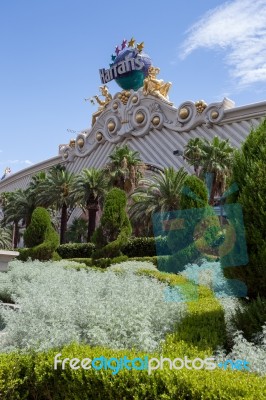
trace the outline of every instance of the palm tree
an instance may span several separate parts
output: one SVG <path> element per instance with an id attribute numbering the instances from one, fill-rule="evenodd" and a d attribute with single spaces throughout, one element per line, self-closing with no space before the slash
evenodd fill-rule
<path id="1" fill-rule="evenodd" d="M 44 171 L 40 171 L 40 172 L 33 176 L 32 177 L 28 187 L 31 191 L 32 192 L 34 192 L 34 194 L 37 194 L 39 186 L 44 180 L 45 182 L 46 176 L 47 178 L 47 173 Z"/>
<path id="2" fill-rule="evenodd" d="M 186 146 L 184 154 L 189 163 L 194 166 L 195 173 L 203 180 L 205 180 L 209 188 L 209 201 L 210 205 L 213 205 L 215 196 L 221 196 L 225 189 L 228 178 L 230 177 L 233 158 L 235 150 L 229 143 L 229 139 L 225 140 L 219 139 L 216 135 L 211 142 L 206 139 L 191 139 Z M 209 185 L 208 184 L 209 177 L 211 181 Z"/>
<path id="3" fill-rule="evenodd" d="M 215 196 L 221 196 L 225 190 L 227 181 L 231 174 L 232 163 L 235 150 L 229 143 L 229 139 L 225 140 L 219 139 L 216 135 L 211 142 L 204 140 L 202 148 L 203 149 L 202 166 L 200 177 L 203 179 L 208 177 L 208 175 L 211 176 L 211 185 L 209 201 L 210 204 L 213 205 Z"/>
<path id="4" fill-rule="evenodd" d="M 33 212 L 37 206 L 37 196 L 40 190 L 40 186 L 42 182 L 46 179 L 46 173 L 42 171 L 37 174 L 31 178 L 30 184 L 26 190 L 19 189 L 14 192 L 9 192 L 3 193 L 1 197 L 4 216 L 3 221 L 3 225 L 13 224 L 13 228 L 14 232 L 13 237 L 13 247 L 16 248 L 19 240 L 19 224 L 20 222 L 27 227 L 31 221 L 31 217 Z M 38 205 L 44 205 L 43 203 Z"/>
<path id="5" fill-rule="evenodd" d="M 188 163 L 194 167 L 194 171 L 196 176 L 198 177 L 201 163 L 202 153 L 203 153 L 202 146 L 202 140 L 199 138 L 192 138 L 194 139 L 190 139 L 185 147 L 184 153 L 184 157 L 188 162 Z"/>
<path id="6" fill-rule="evenodd" d="M 95 230 L 96 222 L 96 215 L 100 207 L 100 203 L 103 199 L 107 191 L 108 185 L 108 179 L 105 170 L 98 170 L 94 168 L 89 169 L 84 169 L 81 174 L 77 176 L 75 183 L 75 197 L 77 201 L 81 204 L 81 206 L 85 207 L 88 213 L 88 218 L 87 241 L 90 242 L 92 236 Z"/>
<path id="7" fill-rule="evenodd" d="M 48 173 L 43 181 L 39 184 L 38 189 L 37 200 L 38 204 L 47 207 L 54 206 L 57 210 L 61 210 L 60 227 L 60 242 L 61 244 L 65 243 L 66 239 L 66 235 L 68 215 L 68 208 L 73 207 L 74 203 L 74 189 L 75 175 L 68 171 L 63 168 L 62 169 L 52 168 Z"/>
<path id="8" fill-rule="evenodd" d="M 2 223 L 5 226 L 11 224 L 13 225 L 14 232 L 13 241 L 13 247 L 16 248 L 19 240 L 19 225 L 20 221 L 27 226 L 28 226 L 31 220 L 31 216 L 33 212 L 36 207 L 36 200 L 33 192 L 29 188 L 25 190 L 19 189 L 14 192 L 7 192 L 2 195 L 2 204 L 4 217 Z"/>
<path id="9" fill-rule="evenodd" d="M 71 242 L 78 243 L 82 243 L 86 237 L 87 235 L 87 224 L 85 220 L 81 218 L 75 218 L 72 223 L 72 224 L 67 231 L 67 237 Z"/>
<path id="10" fill-rule="evenodd" d="M 12 244 L 12 229 L 0 227 L 0 249 L 3 249 L 10 248 Z"/>
<path id="11" fill-rule="evenodd" d="M 139 152 L 131 150 L 127 145 L 121 147 L 117 147 L 114 151 L 109 157 L 111 161 L 106 168 L 110 175 L 110 180 L 112 185 L 126 191 L 128 193 L 132 191 L 136 186 L 139 180 L 143 175 L 144 165 L 141 161 L 140 157 Z"/>
<path id="12" fill-rule="evenodd" d="M 163 169 L 164 171 L 153 177 L 140 180 L 139 185 L 135 190 L 131 196 L 133 203 L 130 207 L 129 213 L 133 221 L 143 221 L 150 226 L 153 213 L 162 212 L 170 212 L 180 208 L 180 195 L 186 178 L 188 174 L 183 168 L 177 171 L 176 171 L 171 167 Z"/>

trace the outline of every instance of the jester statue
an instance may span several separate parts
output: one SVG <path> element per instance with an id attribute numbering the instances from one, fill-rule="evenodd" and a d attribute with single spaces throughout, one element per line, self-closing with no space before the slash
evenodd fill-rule
<path id="1" fill-rule="evenodd" d="M 93 97 L 99 105 L 99 107 L 97 111 L 92 115 L 92 126 L 94 125 L 98 116 L 103 112 L 106 107 L 110 102 L 112 100 L 112 96 L 109 92 L 108 87 L 105 85 L 98 88 L 101 90 L 101 94 L 104 98 L 104 100 L 101 100 L 97 95 Z M 94 104 L 94 102 L 92 99 L 92 103 Z"/>
<path id="2" fill-rule="evenodd" d="M 157 76 L 160 71 L 160 69 L 156 67 L 152 66 L 148 68 L 148 76 L 144 79 L 143 90 L 143 94 L 145 95 L 149 95 L 149 94 L 157 97 L 169 103 L 168 96 L 168 92 L 172 84 L 173 83 L 169 82 L 166 83 L 162 80 L 157 79 Z"/>

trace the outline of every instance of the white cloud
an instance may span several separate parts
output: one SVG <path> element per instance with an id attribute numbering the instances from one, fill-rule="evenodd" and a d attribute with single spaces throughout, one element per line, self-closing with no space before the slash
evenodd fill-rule
<path id="1" fill-rule="evenodd" d="M 252 84 L 258 82 L 266 82 L 266 0 L 256 0 L 253 2 L 250 0 L 234 0 L 225 3 L 207 13 L 195 24 L 186 32 L 187 37 L 182 46 L 181 58 L 184 58 L 198 48 L 219 49 L 227 50 L 225 54 L 225 61 L 229 67 L 232 77 L 242 86 Z"/>
<path id="2" fill-rule="evenodd" d="M 8 160 L 7 162 L 10 164 L 15 164 L 19 163 L 19 160 Z"/>
<path id="3" fill-rule="evenodd" d="M 1 161 L 0 164 L 4 164 L 8 165 L 13 164 L 20 164 L 33 165 L 33 162 L 29 160 L 20 160 L 16 159 L 10 160 L 10 159 L 6 161 Z"/>

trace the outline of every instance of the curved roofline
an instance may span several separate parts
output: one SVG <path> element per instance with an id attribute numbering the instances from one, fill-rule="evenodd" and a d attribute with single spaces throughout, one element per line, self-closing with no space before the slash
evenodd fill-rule
<path id="1" fill-rule="evenodd" d="M 6 186 L 16 182 L 18 180 L 22 180 L 20 179 L 30 177 L 32 176 L 43 170 L 49 169 L 51 167 L 57 164 L 63 164 L 62 159 L 59 155 L 55 157 L 51 158 L 41 162 L 35 164 L 29 167 L 23 169 L 13 174 L 11 174 L 7 177 L 0 181 L 0 190 L 3 191 L 2 188 Z"/>
<path id="2" fill-rule="evenodd" d="M 227 136 L 233 137 L 233 141 L 238 143 L 247 135 L 242 133 L 249 130 L 253 125 L 253 119 L 255 124 L 257 119 L 266 118 L 266 101 L 259 102 L 237 107 L 235 107 L 233 102 L 229 99 L 225 98 L 221 104 L 224 106 L 224 112 L 220 120 L 210 126 L 205 122 L 200 121 L 198 125 L 194 126 L 189 126 L 187 130 L 181 133 L 178 128 L 173 131 L 168 139 L 169 143 L 177 137 L 179 138 L 181 148 L 185 143 L 184 138 L 197 136 L 199 134 L 206 134 L 205 130 L 212 130 L 216 134 L 220 132 L 222 137 Z M 2 181 L 0 181 L 0 192 L 4 192 L 6 188 L 12 187 L 15 191 L 18 182 L 18 187 L 26 186 L 32 176 L 43 170 L 46 170 L 57 164 L 65 164 L 77 163 L 82 169 L 81 158 L 95 158 L 90 154 L 79 155 L 76 160 L 76 154 L 72 160 L 64 160 L 61 153 L 59 155 L 35 164 L 8 176 Z M 173 129 L 173 125 L 168 124 L 162 131 L 163 135 L 159 138 L 162 143 L 157 143 L 158 130 L 159 126 L 154 130 L 157 134 L 154 135 L 155 142 L 154 146 L 162 151 L 168 150 L 164 146 L 166 131 Z M 156 156 L 153 163 L 150 158 L 154 153 L 154 149 L 149 145 L 150 153 L 146 162 L 151 164 L 160 169 L 165 164 L 159 165 L 156 161 Z M 241 136 L 238 132 L 235 133 L 236 137 L 232 136 L 231 130 L 235 131 L 233 124 L 235 121 L 240 123 Z M 99 143 L 91 150 L 95 153 L 95 157 L 99 157 L 99 152 L 97 148 L 102 145 Z M 141 137 L 136 136 L 129 139 L 136 141 L 135 146 L 138 149 L 138 142 L 142 141 Z M 224 132 L 223 126 L 228 124 L 227 128 L 228 132 Z M 90 129 L 82 130 L 89 135 Z M 155 102 L 154 98 L 150 98 L 153 105 Z M 159 106 L 164 107 L 163 102 Z M 178 144 L 174 144 L 174 147 L 178 147 Z M 251 121 L 248 126 L 247 120 Z M 147 139 L 151 136 L 148 133 Z M 110 145 L 107 143 L 106 149 Z"/>

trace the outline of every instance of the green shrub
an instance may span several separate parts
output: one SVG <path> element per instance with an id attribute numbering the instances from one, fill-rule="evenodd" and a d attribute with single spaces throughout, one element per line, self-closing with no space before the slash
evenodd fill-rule
<path id="1" fill-rule="evenodd" d="M 111 371 L 77 370 L 71 369 L 68 365 L 64 371 L 60 368 L 53 370 L 54 356 L 60 351 L 56 351 L 27 356 L 15 355 L 0 356 L 0 394 L 6 400 L 17 400 L 50 399 L 57 400 L 61 399 L 76 400 L 92 399 L 97 400 L 115 400 L 119 399 L 136 400 L 158 400 L 186 399 L 191 400 L 244 400 L 264 399 L 266 395 L 266 383 L 264 379 L 250 374 L 218 370 L 212 371 L 200 371 L 183 369 L 179 371 L 171 370 L 166 367 L 162 370 L 153 371 L 150 375 L 145 371 L 121 371 L 116 375 L 112 375 Z M 81 359 L 88 358 L 92 359 L 103 355 L 107 358 L 122 358 L 126 352 L 116 352 L 102 348 L 92 349 L 86 346 L 72 344 L 60 350 L 61 358 L 77 358 Z M 171 352 L 172 358 L 186 354 L 191 357 L 184 345 Z M 138 357 L 144 358 L 145 354 L 127 351 L 126 355 L 131 359 Z M 205 356 L 197 353 L 198 358 Z"/>
<path id="2" fill-rule="evenodd" d="M 129 257 L 146 257 L 144 256 L 152 257 L 156 255 L 156 249 L 155 240 L 153 237 L 149 238 L 143 237 L 139 237 L 135 238 L 129 239 L 127 243 L 123 245 L 121 249 L 122 253 L 128 256 Z"/>
<path id="3" fill-rule="evenodd" d="M 110 266 L 111 264 L 111 258 L 100 258 L 95 260 L 94 261 L 94 265 L 97 267 L 102 268 L 106 268 Z"/>
<path id="4" fill-rule="evenodd" d="M 180 205 L 181 209 L 186 210 L 184 209 L 200 208 L 204 207 L 208 205 L 208 191 L 205 183 L 194 175 L 188 175 L 185 180 L 183 189 L 180 200 Z"/>
<path id="5" fill-rule="evenodd" d="M 71 261 L 75 261 L 74 262 L 85 264 L 88 268 L 89 267 L 93 266 L 93 262 L 92 258 L 71 258 L 67 260 Z"/>
<path id="6" fill-rule="evenodd" d="M 206 206 L 202 208 L 195 208 L 184 210 L 179 214 L 178 221 L 182 222 L 182 229 L 175 228 L 177 219 L 173 218 L 174 229 L 170 229 L 166 237 L 168 248 L 169 246 L 171 256 L 168 261 L 168 272 L 177 273 L 182 271 L 187 264 L 192 263 L 197 263 L 203 257 L 211 257 L 215 259 L 219 258 L 219 250 L 218 245 L 221 234 L 221 230 L 219 220 L 210 206 Z M 160 263 L 157 267 L 161 270 Z"/>
<path id="7" fill-rule="evenodd" d="M 74 261 L 78 263 L 85 264 L 87 268 L 88 267 L 93 267 L 106 268 L 113 264 L 118 264 L 120 263 L 128 260 L 128 257 L 126 256 L 120 256 L 112 259 L 108 258 L 103 258 L 94 260 L 91 258 L 73 258 L 68 260 L 70 261 Z M 78 267 L 74 267 L 75 269 L 79 269 Z"/>
<path id="8" fill-rule="evenodd" d="M 102 258 L 94 260 L 94 264 L 96 267 L 105 268 L 106 268 L 113 264 L 118 264 L 120 263 L 128 260 L 128 257 L 126 256 L 117 256 L 119 257 L 109 258 Z"/>
<path id="9" fill-rule="evenodd" d="M 128 257 L 124 255 L 122 255 L 117 257 L 116 257 L 111 260 L 111 264 L 118 264 L 120 263 L 128 260 Z"/>
<path id="10" fill-rule="evenodd" d="M 92 254 L 95 249 L 95 244 L 91 243 L 73 243 L 71 244 L 64 244 L 60 245 L 57 249 L 58 254 L 64 259 L 67 258 L 82 258 L 82 257 L 86 258 L 90 258 Z"/>
<path id="11" fill-rule="evenodd" d="M 19 259 L 24 261 L 29 258 L 41 260 L 60 259 L 56 253 L 55 249 L 56 250 L 59 244 L 59 236 L 54 229 L 51 224 L 50 216 L 47 210 L 41 207 L 37 207 L 33 212 L 31 222 L 24 234 L 24 239 L 25 245 L 30 248 L 21 249 Z"/>
<path id="12" fill-rule="evenodd" d="M 161 255 L 165 255 L 169 254 L 169 250 L 167 246 L 167 242 L 166 238 L 162 237 L 158 237 L 156 238 L 152 237 L 146 238 L 148 237 L 138 237 L 129 239 L 127 243 L 123 245 L 121 249 L 122 253 L 130 257 L 152 257 L 157 255 L 157 253 Z"/>
<path id="13" fill-rule="evenodd" d="M 266 298 L 262 299 L 259 297 L 255 300 L 253 300 L 248 303 L 242 308 L 238 308 L 232 318 L 232 321 L 236 329 L 243 332 L 243 336 L 249 341 L 253 340 L 255 335 L 262 332 L 262 328 L 266 321 Z"/>
<path id="14" fill-rule="evenodd" d="M 100 226 L 96 230 L 93 235 L 92 240 L 96 246 L 96 250 L 92 255 L 93 259 L 102 258 L 112 258 L 121 255 L 121 247 L 127 242 L 128 238 L 131 234 L 132 229 L 126 211 L 126 207 L 127 199 L 124 191 L 114 187 L 107 195 L 104 203 L 103 214 L 101 218 Z"/>
<path id="15" fill-rule="evenodd" d="M 256 299 L 259 294 L 261 297 L 265 296 L 266 290 L 266 241 L 265 237 L 266 227 L 266 182 L 265 178 L 266 174 L 266 119 L 262 124 L 255 129 L 253 129 L 243 144 L 241 149 L 236 153 L 233 166 L 233 173 L 232 182 L 238 185 L 239 191 L 230 197 L 228 202 L 237 202 L 242 205 L 246 238 L 249 261 L 247 265 L 232 266 L 224 268 L 225 278 L 242 280 L 247 285 L 249 298 Z"/>
<path id="16" fill-rule="evenodd" d="M 30 257 L 29 254 L 29 249 L 27 248 L 17 248 L 18 253 L 19 251 L 19 256 L 16 258 L 22 261 L 28 261 L 26 260 Z"/>
<path id="17" fill-rule="evenodd" d="M 32 216 L 31 222 L 27 229 L 25 230 L 24 235 L 24 242 L 26 247 L 31 248 L 36 246 L 44 242 L 46 233 L 48 228 L 52 225 L 51 224 L 50 216 L 46 209 L 45 209 L 41 207 L 37 207 L 34 212 Z"/>
<path id="18" fill-rule="evenodd" d="M 157 268 L 157 261 L 158 257 L 156 256 L 152 256 L 154 257 L 132 257 L 127 260 L 130 261 L 147 261 L 153 263 Z"/>

